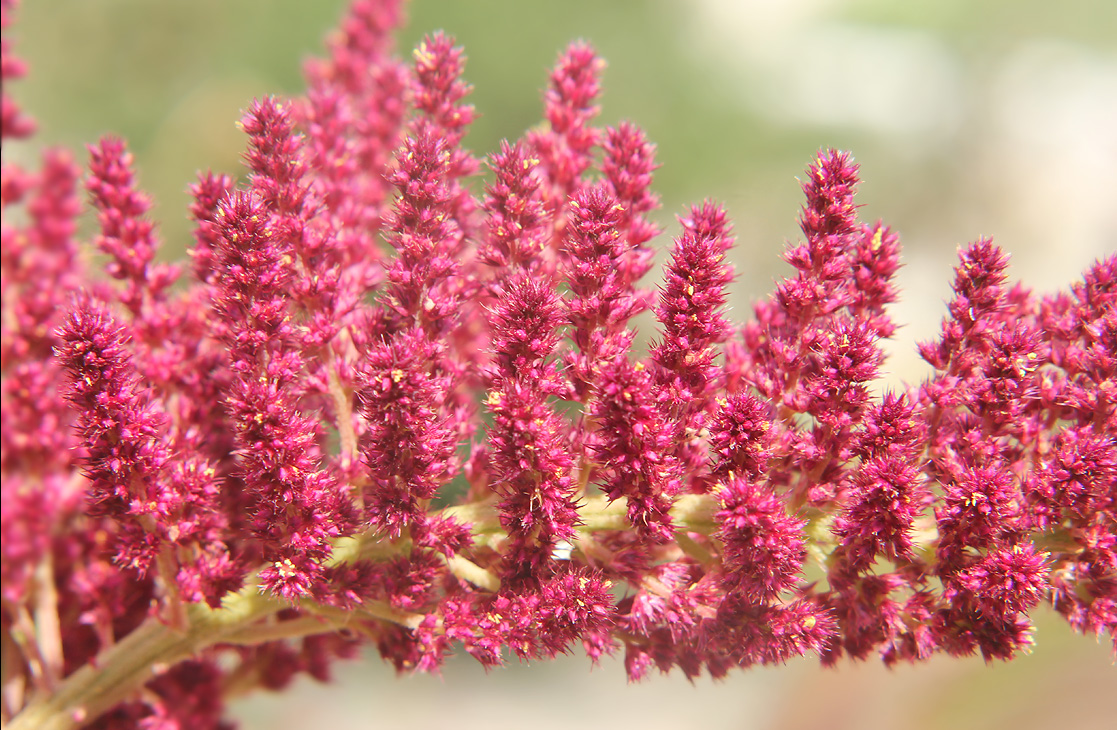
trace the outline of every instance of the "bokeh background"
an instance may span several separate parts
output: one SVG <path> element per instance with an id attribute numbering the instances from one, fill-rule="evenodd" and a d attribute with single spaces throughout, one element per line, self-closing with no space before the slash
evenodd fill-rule
<path id="1" fill-rule="evenodd" d="M 727 205 L 739 237 L 732 305 L 739 320 L 787 269 L 778 256 L 798 235 L 799 175 L 818 148 L 834 146 L 852 150 L 865 177 L 859 198 L 865 219 L 883 218 L 900 232 L 905 245 L 902 298 L 892 312 L 903 325 L 892 343 L 882 387 L 926 375 L 913 344 L 936 335 L 958 246 L 988 234 L 1012 255 L 1012 276 L 1043 292 L 1067 286 L 1096 258 L 1117 250 L 1117 1 L 1088 0 L 696 0 L 688 2 L 413 0 L 399 49 L 406 54 L 425 33 L 443 28 L 466 47 L 479 117 L 466 144 L 481 155 L 539 122 L 546 71 L 568 41 L 585 38 L 606 58 L 602 122 L 632 119 L 658 144 L 665 249 L 684 206 L 711 196 Z M 454 658 L 440 677 L 397 678 L 374 656 L 337 668 L 338 682 L 324 686 L 302 680 L 291 693 L 247 696 L 233 708 L 245 728 L 492 727 L 570 728 L 612 726 L 734 728 L 1110 728 L 1116 672 L 1108 646 L 1074 634 L 1051 612 L 1039 611 L 1036 651 L 1005 665 L 944 659 L 889 671 L 871 663 L 823 670 L 810 661 L 738 673 L 719 683 L 662 676 L 628 687 L 619 660 L 592 670 L 583 657 L 486 673 L 469 658 Z M 11 90 L 41 125 L 36 140 L 79 148 L 106 133 L 123 135 L 136 155 L 141 185 L 154 195 L 167 258 L 180 258 L 189 238 L 186 186 L 201 168 L 238 172 L 243 139 L 233 124 L 254 95 L 300 93 L 302 60 L 322 51 L 321 39 L 343 13 L 344 0 L 25 0 L 12 34 L 32 73 Z M 35 146 L 12 144 L 2 154 L 33 164 Z"/>

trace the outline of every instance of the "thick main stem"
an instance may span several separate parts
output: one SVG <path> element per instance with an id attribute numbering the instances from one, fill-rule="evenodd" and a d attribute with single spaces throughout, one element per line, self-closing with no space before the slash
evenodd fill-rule
<path id="1" fill-rule="evenodd" d="M 267 640 L 271 634 L 247 631 L 261 619 L 279 612 L 289 605 L 261 594 L 255 580 L 240 591 L 227 597 L 220 609 L 211 609 L 203 603 L 186 606 L 186 629 L 180 631 L 153 616 L 101 655 L 62 681 L 52 695 L 34 700 L 9 722 L 6 730 L 72 730 L 83 726 L 131 695 L 158 672 L 224 641 Z M 610 503 L 601 496 L 586 499 L 580 511 L 580 533 L 627 528 L 625 499 Z M 672 520 L 683 529 L 706 532 L 712 527 L 716 501 L 708 495 L 689 495 L 678 498 L 672 510 Z M 474 533 L 482 534 L 500 531 L 499 519 L 492 505 L 477 503 L 448 508 L 443 512 L 473 524 Z M 362 554 L 379 536 L 367 533 L 358 538 L 343 540 L 335 547 L 332 564 L 361 560 Z M 378 604 L 358 608 L 358 613 L 414 628 L 421 617 Z M 325 607 L 306 606 L 314 613 L 325 616 L 339 611 Z M 485 575 L 466 576 L 475 583 L 485 584 L 488 579 Z M 314 633 L 313 627 L 299 623 L 297 627 L 302 633 Z M 279 629 L 275 629 L 277 636 L 289 635 Z"/>
<path id="2" fill-rule="evenodd" d="M 187 628 L 184 632 L 174 629 L 153 616 L 97 658 L 65 679 L 51 696 L 33 701 L 8 723 L 8 730 L 71 730 L 91 721 L 127 697 L 152 677 L 158 668 L 166 668 L 220 642 L 223 637 L 283 608 L 282 602 L 259 595 L 257 586 L 253 584 L 226 599 L 222 608 L 214 610 L 203 604 L 193 604 L 187 608 Z"/>

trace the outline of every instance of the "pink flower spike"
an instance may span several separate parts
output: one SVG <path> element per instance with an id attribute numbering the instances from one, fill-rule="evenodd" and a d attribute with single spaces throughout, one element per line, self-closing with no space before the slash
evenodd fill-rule
<path id="1" fill-rule="evenodd" d="M 574 42 L 562 54 L 550 76 L 550 85 L 545 95 L 545 114 L 550 126 L 548 130 L 529 133 L 528 140 L 539 153 L 554 189 L 551 198 L 561 203 L 581 185 L 583 172 L 590 166 L 592 149 L 599 143 L 600 131 L 590 124 L 600 110 L 596 103 L 600 90 L 600 77 L 605 65 L 590 46 L 583 42 Z"/>
<path id="2" fill-rule="evenodd" d="M 603 468 L 602 489 L 612 502 L 626 496 L 628 520 L 639 536 L 658 542 L 670 540 L 673 527 L 669 513 L 671 501 L 680 484 L 672 448 L 675 438 L 653 394 L 654 384 L 649 371 L 640 363 L 633 364 L 623 354 L 604 364 L 598 391 L 589 410 L 598 425 L 598 441 L 592 446 L 596 458 Z"/>
<path id="3" fill-rule="evenodd" d="M 84 415 L 80 427 L 86 450 L 86 471 L 92 483 L 90 498 L 95 514 L 107 514 L 117 519 L 131 520 L 135 503 L 138 516 L 153 511 L 159 474 L 170 456 L 160 434 L 166 425 L 162 415 L 153 409 L 142 388 L 126 345 L 130 338 L 126 326 L 120 325 L 104 306 L 85 298 L 78 301 L 59 332 L 58 359 L 69 375 L 71 384 L 67 398 Z M 149 565 L 145 563 L 135 566 L 144 569 Z"/>
<path id="4" fill-rule="evenodd" d="M 708 201 L 703 206 L 692 208 L 690 216 L 680 219 L 684 230 L 676 242 L 671 262 L 668 266 L 656 313 L 663 327 L 662 342 L 653 348 L 652 357 L 660 367 L 657 375 L 667 388 L 673 402 L 693 411 L 701 410 L 719 382 L 720 369 L 714 363 L 718 346 L 728 338 L 730 328 L 724 316 L 726 289 L 732 278 L 732 267 L 724 260 L 733 240 L 724 209 Z"/>
<path id="5" fill-rule="evenodd" d="M 1033 608 L 1045 597 L 1048 587 L 1047 573 L 1048 569 L 1047 554 L 1036 552 L 1033 545 L 1025 544 L 992 551 L 979 562 L 968 568 L 957 576 L 957 583 L 971 594 L 980 613 L 991 618 L 1009 618 Z"/>
<path id="6" fill-rule="evenodd" d="M 602 146 L 604 154 L 602 171 L 612 187 L 625 212 L 621 228 L 626 230 L 626 237 L 631 248 L 626 267 L 630 280 L 635 283 L 651 268 L 655 253 L 644 245 L 661 232 L 661 228 L 647 218 L 646 214 L 659 207 L 659 198 L 651 190 L 652 174 L 658 167 L 654 159 L 655 145 L 649 142 L 640 128 L 629 122 L 621 122 L 618 126 L 606 128 Z"/>
<path id="7" fill-rule="evenodd" d="M 724 546 L 725 582 L 727 588 L 753 602 L 765 602 L 796 585 L 806 552 L 802 521 L 788 515 L 781 500 L 769 491 L 742 478 L 734 478 L 722 486 L 716 493 L 721 505 L 716 517 L 719 526 L 718 536 Z"/>
<path id="8" fill-rule="evenodd" d="M 32 136 L 37 128 L 33 119 L 26 115 L 9 93 L 10 86 L 9 82 L 23 77 L 28 69 L 26 63 L 12 52 L 12 41 L 6 31 L 0 44 L 0 77 L 3 81 L 3 88 L 0 92 L 0 139 L 19 139 Z M 0 18 L 0 26 L 7 30 L 13 22 L 17 4 L 17 0 L 5 0 Z"/>
<path id="9" fill-rule="evenodd" d="M 94 208 L 98 211 L 99 234 L 96 240 L 96 246 L 113 260 L 107 268 L 112 276 L 125 282 L 125 289 L 121 294 L 121 300 L 136 317 L 143 317 L 150 302 L 163 298 L 165 289 L 173 284 L 178 275 L 177 268 L 153 263 L 158 242 L 154 232 L 154 224 L 145 216 L 152 205 L 147 196 L 134 188 L 133 158 L 121 140 L 107 136 L 96 146 L 90 146 L 90 176 L 86 183 Z"/>
<path id="10" fill-rule="evenodd" d="M 853 201 L 854 193 L 859 182 L 858 167 L 848 153 L 831 149 L 820 153 L 815 164 L 808 169 L 808 178 L 802 186 L 807 200 L 801 212 L 800 222 L 803 232 L 812 246 L 820 244 L 824 237 L 848 235 L 856 230 L 856 207 Z"/>
<path id="11" fill-rule="evenodd" d="M 496 179 L 488 186 L 484 209 L 488 215 L 484 242 L 479 253 L 485 262 L 496 267 L 529 265 L 546 243 L 549 232 L 546 228 L 547 216 L 546 205 L 540 190 L 540 181 L 535 172 L 540 163 L 526 143 L 521 141 L 512 146 L 502 141 L 500 151 L 492 155 L 488 161 Z"/>
<path id="12" fill-rule="evenodd" d="M 401 672 L 437 671 L 462 650 L 485 666 L 550 659 L 580 645 L 592 662 L 623 647 L 629 679 L 678 670 L 689 679 L 816 654 L 823 667 L 878 656 L 887 666 L 943 654 L 1008 660 L 1031 648 L 1037 607 L 1048 602 L 1075 631 L 1117 638 L 1117 255 L 1101 257 L 1065 290 L 1041 295 L 1008 280 L 1008 255 L 986 238 L 961 248 L 940 335 L 918 348 L 933 370 L 922 382 L 880 391 L 885 339 L 905 331 L 892 319 L 901 257 L 897 231 L 858 219 L 859 169 L 848 152 L 821 149 L 803 175 L 802 235 L 783 253 L 790 272 L 741 326 L 730 323 L 733 230 L 724 207 L 709 201 L 684 209 L 657 291 L 641 288 L 654 259 L 656 147 L 635 123 L 596 126 L 604 64 L 587 43 L 570 44 L 548 77 L 542 123 L 487 157 L 487 176 L 464 143 L 476 117 L 462 48 L 441 31 L 426 36 L 405 60 L 393 55 L 403 0 L 354 0 L 321 60 L 307 62 L 305 96 L 253 100 L 243 116 L 246 171 L 202 173 L 192 187 L 192 277 L 159 262 L 157 227 L 125 143 L 109 136 L 92 146 L 85 185 L 96 219 L 89 256 L 78 237 L 81 167 L 60 148 L 33 155 L 8 143 L 32 128 L 7 87 L 24 72 L 9 31 L 17 0 L 1 0 L 4 163 L 0 163 L 2 571 L 5 726 L 223 730 L 223 702 L 235 692 L 288 687 L 300 673 L 322 680 L 366 643 Z"/>

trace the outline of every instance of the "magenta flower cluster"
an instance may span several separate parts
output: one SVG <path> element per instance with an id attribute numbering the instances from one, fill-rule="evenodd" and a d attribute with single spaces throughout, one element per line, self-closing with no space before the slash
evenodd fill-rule
<path id="1" fill-rule="evenodd" d="M 802 240 L 784 254 L 794 271 L 740 328 L 725 317 L 732 229 L 723 207 L 709 200 L 683 213 L 661 281 L 645 289 L 657 239 L 654 147 L 636 125 L 595 126 L 603 62 L 582 42 L 563 51 L 549 79 L 541 125 L 482 160 L 461 146 L 473 117 L 462 50 L 442 33 L 425 38 L 407 64 L 393 55 L 391 32 L 402 20 L 397 0 L 356 0 L 324 58 L 308 64 L 306 97 L 253 101 L 240 123 L 247 140 L 245 181 L 205 172 L 192 187 L 195 230 L 189 267 L 157 263 L 158 235 L 124 142 L 109 137 L 90 147 L 85 169 L 64 149 L 45 150 L 39 171 L 3 164 L 3 717 L 12 727 L 221 728 L 223 696 L 257 687 L 281 689 L 300 671 L 325 679 L 333 662 L 368 642 L 400 670 L 436 670 L 457 646 L 488 667 L 582 649 L 593 659 L 619 653 L 632 680 L 677 667 L 689 677 L 815 654 L 826 664 L 878 654 L 888 664 L 944 654 L 1009 659 L 1032 644 L 1030 611 L 1048 603 L 1079 631 L 1117 636 L 1117 256 L 1096 262 L 1070 290 L 1046 297 L 1006 283 L 1007 256 L 987 239 L 962 249 L 941 337 L 919 346 L 933 372 L 923 383 L 875 396 L 901 252 L 895 231 L 857 218 L 858 169 L 846 152 L 821 151 L 803 180 Z M 23 68 L 3 37 L 3 140 L 28 137 L 34 128 L 8 92 Z M 76 232 L 82 186 L 97 218 L 93 239 L 108 279 L 83 258 Z M 636 347 L 632 317 L 650 310 L 657 328 L 647 354 Z M 3 0 L 5 29 L 15 2 Z"/>

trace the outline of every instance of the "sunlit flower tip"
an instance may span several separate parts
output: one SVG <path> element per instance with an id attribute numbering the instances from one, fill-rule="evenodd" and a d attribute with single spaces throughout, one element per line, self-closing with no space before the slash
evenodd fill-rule
<path id="1" fill-rule="evenodd" d="M 487 263 L 494 266 L 522 265 L 528 263 L 542 249 L 547 233 L 545 224 L 547 207 L 540 190 L 540 179 L 534 172 L 540 163 L 526 143 L 518 141 L 514 146 L 502 141 L 500 150 L 489 158 L 489 165 L 494 174 L 494 181 L 487 186 L 484 208 L 488 214 L 481 254 Z"/>
<path id="2" fill-rule="evenodd" d="M 497 302 L 493 308 L 492 321 L 495 334 L 493 341 L 498 366 L 505 377 L 530 376 L 553 351 L 559 339 L 557 330 L 562 321 L 561 300 L 551 285 L 534 277 L 522 276 L 512 280 L 497 293 Z"/>
<path id="3" fill-rule="evenodd" d="M 1008 261 L 1007 256 L 989 239 L 981 239 L 960 252 L 960 262 L 955 268 L 954 297 L 948 305 L 949 316 L 943 319 L 941 337 L 935 341 L 920 343 L 918 347 L 922 357 L 937 369 L 945 371 L 956 353 L 973 337 L 979 338 L 990 332 L 995 332 L 1007 323 L 1002 320 L 1005 314 L 1006 294 L 1004 286 Z M 972 360 L 975 353 L 971 352 L 956 361 L 955 369 L 965 369 L 967 362 Z"/>
<path id="4" fill-rule="evenodd" d="M 98 214 L 99 233 L 95 244 L 112 259 L 108 267 L 110 275 L 128 282 L 128 288 L 124 295 L 124 302 L 134 311 L 138 311 L 143 297 L 142 290 L 155 272 L 152 266 L 158 244 L 154 232 L 154 224 L 145 217 L 152 204 L 147 196 L 135 188 L 132 156 L 121 139 L 106 136 L 99 144 L 90 146 L 90 175 L 86 182 L 91 201 Z M 165 287 L 170 281 L 165 281 L 160 284 Z"/>
<path id="5" fill-rule="evenodd" d="M 652 355 L 668 370 L 681 373 L 697 370 L 691 363 L 702 359 L 708 348 L 727 340 L 730 328 L 722 311 L 726 298 L 726 288 L 732 279 L 732 269 L 725 261 L 725 255 L 733 240 L 724 211 L 717 205 L 708 202 L 703 206 L 693 208 L 689 217 L 682 219 L 683 233 L 676 241 L 656 310 L 657 315 L 664 328 L 664 339 Z M 710 366 L 708 359 L 703 365 Z"/>
<path id="6" fill-rule="evenodd" d="M 559 204 L 579 187 L 582 175 L 592 163 L 592 151 L 599 141 L 600 131 L 590 124 L 599 111 L 596 101 L 600 91 L 600 77 L 604 64 L 586 43 L 577 42 L 570 45 L 560 57 L 550 76 L 550 84 L 545 96 L 545 115 L 549 124 L 549 129 L 529 131 L 527 138 L 539 155 L 546 173 L 558 198 Z"/>
<path id="7" fill-rule="evenodd" d="M 961 250 L 959 256 L 960 260 L 955 269 L 953 289 L 957 296 L 963 297 L 979 311 L 987 311 L 997 303 L 1003 294 L 1005 283 L 1007 279 L 1008 256 L 988 238 L 983 238 Z"/>
<path id="8" fill-rule="evenodd" d="M 596 100 L 600 93 L 600 77 L 605 67 L 605 63 L 588 43 L 580 41 L 573 43 L 563 52 L 550 76 L 551 85 L 546 95 L 547 113 L 553 129 L 564 134 L 577 124 L 583 124 L 597 113 Z"/>
<path id="9" fill-rule="evenodd" d="M 217 216 L 218 206 L 234 189 L 234 183 L 231 176 L 207 172 L 199 175 L 198 181 L 190 186 L 189 191 L 193 199 L 190 208 L 190 214 L 196 224 L 194 235 L 195 245 L 189 252 L 195 277 L 200 281 L 209 282 L 213 274 L 214 250 L 218 244 Z"/>
<path id="10" fill-rule="evenodd" d="M 807 200 L 800 214 L 800 223 L 807 240 L 813 240 L 821 237 L 846 235 L 853 232 L 856 226 L 856 207 L 853 201 L 856 188 L 859 183 L 858 168 L 848 153 L 831 149 L 821 152 L 807 171 L 807 177 L 802 186 Z"/>
<path id="11" fill-rule="evenodd" d="M 604 154 L 602 171 L 624 209 L 624 227 L 629 245 L 635 248 L 629 255 L 629 278 L 634 281 L 638 280 L 651 268 L 653 253 L 640 247 L 660 233 L 661 229 L 643 215 L 658 207 L 659 199 L 650 189 L 654 170 L 658 167 L 654 159 L 655 145 L 648 142 L 642 129 L 628 122 L 622 122 L 615 127 L 607 127 L 602 145 Z"/>
<path id="12" fill-rule="evenodd" d="M 446 132 L 450 146 L 457 144 L 474 117 L 474 107 L 458 103 L 471 92 L 472 87 L 460 79 L 464 70 L 465 55 L 462 47 L 454 45 L 454 39 L 440 32 L 424 38 L 412 53 L 415 71 L 415 106 L 434 121 L 436 125 Z"/>
<path id="13" fill-rule="evenodd" d="M 650 189 L 652 174 L 659 165 L 654 161 L 655 145 L 649 142 L 641 128 L 629 122 L 623 121 L 615 127 L 607 127 L 603 144 L 604 157 L 602 169 L 616 196 L 632 214 L 646 213 L 658 206 L 658 198 Z"/>
<path id="14" fill-rule="evenodd" d="M 307 171 L 307 164 L 304 158 L 304 144 L 302 135 L 295 132 L 295 123 L 291 104 L 282 102 L 272 96 L 254 101 L 241 120 L 240 127 L 249 138 L 249 148 L 245 155 L 246 165 L 253 171 L 252 187 L 273 211 L 286 216 L 303 216 L 309 186 L 304 179 Z M 302 232 L 294 231 L 287 234 L 293 236 L 297 245 Z"/>

